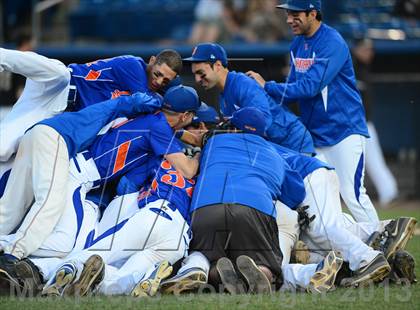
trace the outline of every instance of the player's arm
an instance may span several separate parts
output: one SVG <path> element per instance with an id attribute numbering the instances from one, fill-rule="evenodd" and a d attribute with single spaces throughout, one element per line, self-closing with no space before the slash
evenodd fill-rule
<path id="1" fill-rule="evenodd" d="M 197 174 L 199 166 L 200 152 L 196 153 L 193 158 L 188 158 L 185 154 L 181 152 L 177 152 L 177 153 L 168 154 L 164 156 L 177 171 L 184 177 L 188 179 L 192 178 Z"/>
<path id="2" fill-rule="evenodd" d="M 179 137 L 182 142 L 195 146 L 201 147 L 202 145 L 203 135 L 195 134 L 189 131 L 185 130 L 183 130 L 182 133 L 183 134 Z"/>
<path id="3" fill-rule="evenodd" d="M 339 40 L 333 40 L 323 47 L 316 56 L 314 64 L 311 67 L 304 75 L 304 77 L 293 82 L 283 83 L 277 83 L 274 81 L 266 82 L 264 88 L 270 96 L 277 98 L 282 98 L 283 96 L 285 100 L 294 100 L 312 98 L 319 94 L 337 75 L 343 67 L 349 56 L 349 51 L 347 45 Z"/>

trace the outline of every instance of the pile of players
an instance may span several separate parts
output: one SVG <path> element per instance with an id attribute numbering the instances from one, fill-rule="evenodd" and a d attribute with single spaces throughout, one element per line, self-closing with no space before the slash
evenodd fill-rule
<path id="1" fill-rule="evenodd" d="M 393 281 L 415 281 L 413 257 L 403 249 L 415 231 L 416 219 L 408 218 L 380 221 L 363 185 L 364 141 L 368 135 L 360 99 L 354 81 L 349 54 L 337 53 L 342 58 L 342 68 L 335 62 L 332 70 L 322 59 L 334 60 L 336 55 L 321 55 L 311 58 L 309 42 L 304 50 L 292 51 L 292 73 L 286 83 L 267 82 L 257 73 L 251 71 L 246 74 L 228 70 L 228 60 L 225 50 L 218 44 L 204 43 L 196 46 L 191 56 L 183 61 L 190 63 L 196 82 L 206 90 L 216 88 L 221 92 L 219 103 L 223 120 L 214 109 L 201 102 L 195 89 L 181 84 L 178 77 L 182 69 L 182 59 L 176 51 L 164 50 L 146 64 L 140 57 L 123 56 L 65 67 L 62 63 L 33 53 L 0 49 L 0 69 L 24 75 L 27 81 L 23 94 L 0 125 L 0 288 L 2 294 L 16 293 L 25 295 L 68 296 L 96 294 L 113 295 L 154 296 L 159 292 L 176 294 L 208 288 L 230 293 L 268 293 L 281 289 L 327 292 L 336 286 L 362 286 L 389 278 Z M 316 17 L 317 10 L 303 11 L 288 5 L 288 18 Z M 287 103 L 296 101 L 301 105 L 301 119 L 288 110 Z M 332 29 L 322 23 L 316 35 L 331 35 Z M 342 213 L 340 194 L 353 216 Z"/>

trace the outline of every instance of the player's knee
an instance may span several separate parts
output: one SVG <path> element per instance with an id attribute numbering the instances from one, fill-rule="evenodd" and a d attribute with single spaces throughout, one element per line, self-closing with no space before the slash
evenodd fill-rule
<path id="1" fill-rule="evenodd" d="M 16 151 L 16 147 L 15 147 L 14 143 L 10 143 L 12 142 L 7 139 L 2 139 L 4 138 L 0 139 L 0 162 L 7 162 L 12 156 Z"/>
<path id="2" fill-rule="evenodd" d="M 57 80 L 59 84 L 65 86 L 69 84 L 70 82 L 71 76 L 69 71 L 68 68 L 63 65 L 59 67 L 57 71 Z"/>

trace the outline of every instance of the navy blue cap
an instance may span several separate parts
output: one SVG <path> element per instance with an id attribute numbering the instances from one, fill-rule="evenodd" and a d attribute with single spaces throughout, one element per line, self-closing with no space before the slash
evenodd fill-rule
<path id="1" fill-rule="evenodd" d="M 222 65 L 226 67 L 228 63 L 227 54 L 225 50 L 221 45 L 214 43 L 201 43 L 194 47 L 191 57 L 183 59 L 184 61 L 191 62 L 209 62 L 214 63 L 218 60 L 221 61 Z"/>
<path id="2" fill-rule="evenodd" d="M 196 111 L 196 115 L 194 117 L 192 121 L 192 123 L 197 123 L 201 122 L 217 124 L 220 122 L 220 118 L 216 110 L 212 107 L 203 102 L 201 102 L 201 104 L 200 108 Z"/>
<path id="3" fill-rule="evenodd" d="M 163 100 L 164 102 L 162 108 L 172 111 L 177 112 L 197 111 L 200 106 L 200 101 L 197 93 L 194 88 L 182 85 L 178 85 L 168 89 L 164 96 Z"/>
<path id="4" fill-rule="evenodd" d="M 312 10 L 321 11 L 321 0 L 289 0 L 284 4 L 276 6 L 277 8 L 289 10 L 294 11 L 308 11 Z"/>
<path id="5" fill-rule="evenodd" d="M 233 113 L 230 121 L 236 128 L 240 129 L 245 132 L 255 134 L 261 136 L 265 136 L 265 130 L 266 124 L 264 114 L 258 109 L 254 107 L 246 107 L 238 110 Z"/>

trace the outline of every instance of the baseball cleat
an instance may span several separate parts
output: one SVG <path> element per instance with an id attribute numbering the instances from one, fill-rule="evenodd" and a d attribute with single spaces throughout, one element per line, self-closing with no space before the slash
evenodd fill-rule
<path id="1" fill-rule="evenodd" d="M 0 295 L 9 295 L 13 292 L 13 288 L 21 288 L 21 284 L 15 269 L 16 265 L 20 260 L 12 255 L 5 254 L 1 254 L 0 257 Z"/>
<path id="2" fill-rule="evenodd" d="M 345 278 L 341 281 L 340 285 L 348 287 L 361 287 L 373 282 L 379 282 L 383 280 L 390 272 L 391 268 L 387 260 L 384 255 L 380 253 L 368 264 L 360 268 L 360 269 L 353 273 L 353 276 L 349 278 Z"/>
<path id="3" fill-rule="evenodd" d="M 43 285 L 43 277 L 38 268 L 30 259 L 26 258 L 18 262 L 15 267 L 18 277 L 23 281 L 25 289 L 27 290 L 27 294 L 31 297 L 36 296 L 42 291 Z"/>
<path id="4" fill-rule="evenodd" d="M 310 282 L 307 288 L 307 292 L 312 293 L 323 293 L 331 290 L 334 286 L 335 280 L 338 272 L 341 268 L 343 263 L 343 259 L 334 251 L 330 251 L 321 263 L 318 264 L 316 273 L 311 277 Z"/>
<path id="5" fill-rule="evenodd" d="M 217 260 L 216 269 L 220 277 L 224 290 L 233 295 L 244 293 L 247 291 L 243 282 L 239 277 L 235 269 L 231 260 L 226 257 L 223 257 Z"/>
<path id="6" fill-rule="evenodd" d="M 263 294 L 267 294 L 271 293 L 271 285 L 267 277 L 263 271 L 257 266 L 253 259 L 245 255 L 242 255 L 237 258 L 236 263 L 238 269 L 243 276 L 246 280 L 249 288 L 248 293 L 255 294 L 261 293 Z"/>
<path id="7" fill-rule="evenodd" d="M 207 275 L 202 269 L 198 268 L 190 268 L 175 276 L 171 278 L 162 281 L 160 287 L 160 291 L 165 294 L 171 294 L 178 295 L 184 292 L 196 291 L 202 286 L 207 283 Z"/>
<path id="8" fill-rule="evenodd" d="M 157 265 L 155 269 L 150 276 L 146 279 L 139 282 L 133 289 L 130 296 L 137 297 L 150 297 L 155 296 L 159 289 L 162 280 L 170 276 L 172 272 L 172 267 L 168 261 L 164 261 Z"/>
<path id="9" fill-rule="evenodd" d="M 411 217 L 401 217 L 392 221 L 387 225 L 385 227 L 385 234 L 386 238 L 385 242 L 383 246 L 383 252 L 388 260 L 397 250 L 404 249 L 409 240 L 411 239 L 414 233 L 417 220 Z"/>
<path id="10" fill-rule="evenodd" d="M 56 272 L 55 276 L 49 280 L 42 290 L 42 295 L 46 296 L 55 297 L 63 296 L 65 291 L 75 280 L 77 276 L 77 269 L 76 265 L 70 262 L 67 262 L 60 267 Z"/>
<path id="11" fill-rule="evenodd" d="M 79 279 L 69 286 L 65 293 L 66 296 L 85 296 L 93 292 L 96 286 L 103 280 L 105 272 L 105 265 L 101 256 L 94 254 L 85 262 L 84 267 L 80 275 Z"/>

